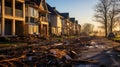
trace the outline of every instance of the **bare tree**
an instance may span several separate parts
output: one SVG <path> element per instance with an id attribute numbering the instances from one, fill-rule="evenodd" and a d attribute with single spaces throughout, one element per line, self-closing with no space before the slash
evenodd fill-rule
<path id="1" fill-rule="evenodd" d="M 105 36 L 107 36 L 108 29 L 106 28 L 108 28 L 107 23 L 108 25 L 108 15 L 111 3 L 110 0 L 99 0 L 99 2 L 96 6 L 95 11 L 96 11 L 95 15 L 96 21 L 102 23 L 104 25 L 105 31 Z"/>
<path id="2" fill-rule="evenodd" d="M 85 23 L 82 28 L 82 32 L 88 34 L 92 33 L 93 31 L 94 25 L 89 23 Z"/>
<path id="3" fill-rule="evenodd" d="M 116 25 L 117 20 L 115 19 L 119 19 L 118 18 L 120 15 L 119 16 L 120 12 L 120 3 L 119 2 L 120 0 L 110 0 L 111 2 L 111 4 L 110 9 L 108 15 L 110 16 L 108 17 L 110 22 L 109 23 L 110 32 L 113 32 L 113 29 Z"/>
<path id="4" fill-rule="evenodd" d="M 109 35 L 108 34 L 108 32 L 113 32 L 113 28 L 116 26 L 116 22 L 120 15 L 119 16 L 120 12 L 120 2 L 119 4 L 120 0 L 99 0 L 99 2 L 96 6 L 95 11 L 96 12 L 95 15 L 96 21 L 102 24 L 103 24 L 105 31 L 105 36 Z"/>

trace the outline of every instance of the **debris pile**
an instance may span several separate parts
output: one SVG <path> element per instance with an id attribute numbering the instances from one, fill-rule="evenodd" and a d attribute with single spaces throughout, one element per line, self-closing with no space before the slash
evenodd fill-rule
<path id="1" fill-rule="evenodd" d="M 94 63 L 93 61 L 83 60 L 77 59 L 79 58 L 78 54 L 83 50 L 81 49 L 80 48 L 81 42 L 80 40 L 82 39 L 75 39 L 73 40 L 60 43 L 53 43 L 53 45 L 31 45 L 21 46 L 17 47 L 17 46 L 12 47 L 8 47 L 0 50 L 0 67 L 30 67 L 34 66 L 39 67 L 71 67 L 76 63 L 92 63 L 90 62 Z M 85 44 L 86 43 L 90 40 L 86 40 Z"/>

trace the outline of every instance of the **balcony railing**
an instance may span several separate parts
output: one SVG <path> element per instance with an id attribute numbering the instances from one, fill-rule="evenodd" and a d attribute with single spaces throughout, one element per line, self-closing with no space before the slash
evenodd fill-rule
<path id="1" fill-rule="evenodd" d="M 23 11 L 18 9 L 16 9 L 15 12 L 16 17 L 23 17 Z"/>
<path id="2" fill-rule="evenodd" d="M 41 16 L 40 21 L 47 22 L 48 21 L 46 17 L 42 17 Z"/>
<path id="3" fill-rule="evenodd" d="M 11 7 L 7 7 L 6 5 L 5 10 L 5 14 L 8 15 L 12 16 L 13 15 L 13 11 Z"/>

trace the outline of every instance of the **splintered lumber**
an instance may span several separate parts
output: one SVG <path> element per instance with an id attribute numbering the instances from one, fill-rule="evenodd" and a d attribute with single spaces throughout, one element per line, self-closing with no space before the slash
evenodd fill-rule
<path id="1" fill-rule="evenodd" d="M 4 60 L 1 60 L 0 63 L 3 62 L 7 62 L 17 60 L 23 59 L 27 56 L 23 55 L 17 58 L 8 59 Z"/>

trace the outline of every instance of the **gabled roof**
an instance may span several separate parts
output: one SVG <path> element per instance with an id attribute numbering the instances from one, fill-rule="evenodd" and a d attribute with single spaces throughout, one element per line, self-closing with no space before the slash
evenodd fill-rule
<path id="1" fill-rule="evenodd" d="M 56 13 L 52 7 L 48 4 L 47 3 L 48 11 L 52 14 L 56 14 Z"/>
<path id="2" fill-rule="evenodd" d="M 75 19 L 76 18 L 70 18 L 70 21 L 74 23 L 75 21 L 76 23 Z"/>
<path id="3" fill-rule="evenodd" d="M 29 4 L 30 6 L 38 8 L 39 5 L 36 4 L 35 0 L 25 0 L 25 4 Z"/>
<path id="4" fill-rule="evenodd" d="M 34 0 L 34 2 L 38 5 L 40 5 L 41 1 L 42 0 Z"/>
<path id="5" fill-rule="evenodd" d="M 69 13 L 61 13 L 62 16 L 67 19 L 69 18 Z"/>
<path id="6" fill-rule="evenodd" d="M 41 13 L 48 13 L 48 12 L 45 0 L 25 0 L 25 4 L 29 4 L 28 5 L 33 7 L 38 8 Z M 44 5 L 43 6 L 43 4 L 44 4 Z"/>
<path id="7" fill-rule="evenodd" d="M 37 4 L 38 5 L 40 5 L 41 1 L 42 0 L 25 0 L 25 4 L 32 4 L 33 2 Z"/>
<path id="8" fill-rule="evenodd" d="M 48 4 L 47 3 L 48 10 L 50 13 L 51 14 L 56 15 L 60 15 L 61 16 L 60 12 L 55 9 L 55 7 L 52 7 Z"/>

